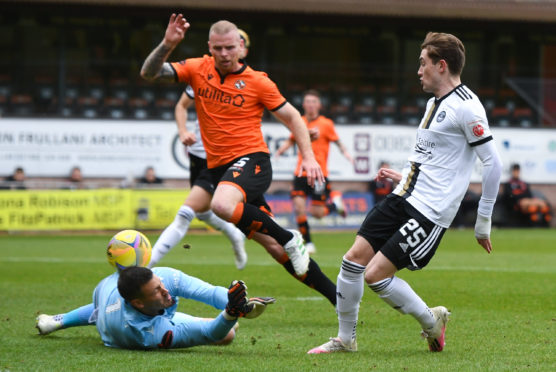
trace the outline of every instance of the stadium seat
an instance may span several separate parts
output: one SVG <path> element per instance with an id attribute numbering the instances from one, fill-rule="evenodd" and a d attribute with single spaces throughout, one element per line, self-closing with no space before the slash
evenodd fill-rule
<path id="1" fill-rule="evenodd" d="M 353 112 L 354 116 L 354 122 L 361 124 L 372 124 L 374 121 L 374 105 L 370 104 L 359 104 L 354 106 Z M 367 103 L 371 103 L 368 100 Z"/>
<path id="2" fill-rule="evenodd" d="M 99 117 L 99 111 L 100 109 L 99 104 L 99 100 L 93 97 L 88 97 L 84 96 L 77 99 L 76 109 L 76 113 L 81 116 L 85 118 L 92 119 Z"/>
<path id="3" fill-rule="evenodd" d="M 330 106 L 329 114 L 332 118 L 336 124 L 347 124 L 350 120 L 350 106 L 344 105 L 340 103 L 336 103 Z"/>
<path id="4" fill-rule="evenodd" d="M 492 109 L 490 115 L 489 122 L 497 126 L 503 127 L 507 127 L 510 126 L 510 121 L 511 119 L 510 114 L 510 110 L 506 107 L 497 106 Z"/>
<path id="5" fill-rule="evenodd" d="M 104 116 L 108 118 L 115 119 L 123 119 L 126 115 L 126 107 L 124 99 L 117 97 L 108 97 L 104 99 Z"/>
<path id="6" fill-rule="evenodd" d="M 421 113 L 418 106 L 413 105 L 405 105 L 401 107 L 400 122 L 402 124 L 417 125 L 420 123 L 421 119 Z"/>
<path id="7" fill-rule="evenodd" d="M 86 82 L 86 87 L 84 90 L 84 95 L 96 98 L 100 102 L 105 98 L 106 94 L 106 89 L 104 85 L 104 80 L 99 77 L 89 77 Z"/>
<path id="8" fill-rule="evenodd" d="M 384 105 L 379 105 L 376 110 L 377 116 L 376 114 L 376 118 L 377 122 L 388 125 L 395 124 L 397 120 L 396 113 L 396 109 L 394 106 Z"/>
<path id="9" fill-rule="evenodd" d="M 496 92 L 494 88 L 488 87 L 482 87 L 478 89 L 477 94 L 483 105 L 487 114 L 487 116 L 490 115 L 491 111 L 496 105 Z"/>
<path id="10" fill-rule="evenodd" d="M 4 116 L 8 110 L 9 98 L 11 94 L 11 79 L 9 75 L 0 75 L 0 116 Z"/>
<path id="11" fill-rule="evenodd" d="M 39 76 L 34 79 L 35 89 L 35 93 L 34 102 L 36 106 L 36 110 L 38 113 L 45 114 L 51 111 L 54 107 L 54 103 L 56 99 L 56 86 L 53 78 L 46 76 Z"/>
<path id="12" fill-rule="evenodd" d="M 109 89 L 108 89 L 110 97 L 117 98 L 123 100 L 125 104 L 129 97 L 129 92 L 130 84 L 129 80 L 121 77 L 116 77 L 118 78 L 113 78 L 109 80 Z"/>
<path id="13" fill-rule="evenodd" d="M 534 118 L 533 111 L 528 107 L 518 107 L 513 110 L 513 115 L 512 122 L 517 125 L 521 127 L 528 128 L 534 126 Z"/>
<path id="14" fill-rule="evenodd" d="M 32 116 L 34 113 L 34 104 L 32 95 L 24 93 L 22 94 L 15 94 L 10 97 L 9 106 L 11 115 L 19 117 L 23 117 Z"/>
<path id="15" fill-rule="evenodd" d="M 175 100 L 171 100 L 164 98 L 160 98 L 155 101 L 155 114 L 156 118 L 164 120 L 174 120 L 174 110 L 176 102 Z"/>
<path id="16" fill-rule="evenodd" d="M 147 119 L 151 116 L 151 110 L 148 102 L 145 98 L 135 97 L 129 99 L 128 103 L 130 116 L 134 119 L 142 120 Z"/>

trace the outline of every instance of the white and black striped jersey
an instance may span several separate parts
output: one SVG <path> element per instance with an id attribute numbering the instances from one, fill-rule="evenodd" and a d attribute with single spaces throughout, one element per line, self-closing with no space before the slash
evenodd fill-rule
<path id="1" fill-rule="evenodd" d="M 420 212 L 433 222 L 442 227 L 448 228 L 456 214 L 469 184 L 471 174 L 476 161 L 476 156 L 473 147 L 492 140 L 484 108 L 476 95 L 461 83 L 449 93 L 440 99 L 432 98 L 428 101 L 425 114 L 418 128 L 415 147 L 402 172 L 402 180 L 392 193 L 403 197 Z"/>
<path id="2" fill-rule="evenodd" d="M 195 134 L 197 141 L 192 145 L 188 147 L 188 152 L 195 156 L 201 158 L 206 159 L 207 155 L 202 141 L 199 123 L 196 119 L 192 126 L 187 122 L 188 129 Z M 189 98 L 194 99 L 194 92 L 193 88 L 188 84 L 185 90 L 185 93 Z"/>

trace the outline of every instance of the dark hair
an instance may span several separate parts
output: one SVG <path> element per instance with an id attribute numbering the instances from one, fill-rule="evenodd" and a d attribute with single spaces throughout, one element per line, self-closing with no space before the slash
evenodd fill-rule
<path id="1" fill-rule="evenodd" d="M 314 89 L 310 89 L 306 91 L 305 90 L 303 97 L 305 97 L 309 95 L 314 96 L 320 99 L 320 95 L 319 91 L 318 91 Z"/>
<path id="2" fill-rule="evenodd" d="M 462 42 L 455 36 L 451 34 L 444 33 L 428 32 L 421 46 L 421 49 L 426 49 L 429 57 L 435 64 L 442 59 L 445 60 L 452 75 L 460 75 L 465 64 L 465 48 Z"/>
<path id="3" fill-rule="evenodd" d="M 520 165 L 517 163 L 515 163 L 511 165 L 511 169 L 512 171 L 515 170 L 520 170 Z"/>
<path id="4" fill-rule="evenodd" d="M 121 296 L 128 302 L 134 299 L 142 297 L 141 288 L 153 278 L 153 273 L 149 268 L 134 266 L 126 268 L 120 272 L 118 282 L 118 290 Z"/>

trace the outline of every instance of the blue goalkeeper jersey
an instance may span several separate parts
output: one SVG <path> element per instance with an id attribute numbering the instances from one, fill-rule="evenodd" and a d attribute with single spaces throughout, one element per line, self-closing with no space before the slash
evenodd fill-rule
<path id="1" fill-rule="evenodd" d="M 152 268 L 154 275 L 158 276 L 174 300 L 174 304 L 163 311 L 160 315 L 154 316 L 145 315 L 134 308 L 121 297 L 117 289 L 118 273 L 113 274 L 104 279 L 98 284 L 93 293 L 94 313 L 93 319 L 104 344 L 111 347 L 131 349 L 150 349 L 160 347 L 186 347 L 210 343 L 218 341 L 225 337 L 237 320 L 226 320 L 221 313 L 213 320 L 209 320 L 198 318 L 185 314 L 176 311 L 178 304 L 178 297 L 200 301 L 221 310 L 225 308 L 228 301 L 226 288 L 211 285 L 199 279 L 189 276 L 178 270 L 164 267 Z"/>

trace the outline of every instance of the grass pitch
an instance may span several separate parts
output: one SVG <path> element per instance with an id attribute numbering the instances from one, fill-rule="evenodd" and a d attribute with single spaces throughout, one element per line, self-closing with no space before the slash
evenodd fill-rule
<path id="1" fill-rule="evenodd" d="M 35 316 L 40 313 L 57 314 L 91 302 L 92 291 L 98 282 L 113 271 L 104 258 L 106 245 L 112 233 L 90 236 L 0 236 L 0 371 L 168 371 L 172 370 L 249 371 L 259 370 L 298 371 L 320 370 L 327 371 L 395 370 L 400 371 L 502 371 L 515 370 L 556 371 L 556 232 L 552 230 L 494 230 L 492 238 L 495 250 L 489 256 L 475 242 L 471 230 L 449 230 L 432 262 L 421 272 L 399 272 L 430 306 L 444 305 L 453 311 L 446 333 L 447 344 L 443 353 L 430 353 L 419 336 L 420 328 L 414 319 L 395 312 L 367 288 L 362 301 L 358 329 L 359 352 L 328 355 L 307 355 L 306 351 L 337 334 L 337 320 L 332 306 L 316 292 L 297 282 L 258 245 L 248 241 L 249 263 L 242 272 L 235 270 L 232 251 L 224 236 L 192 233 L 183 240 L 192 246 L 188 251 L 178 246 L 160 263 L 181 270 L 217 285 L 228 286 L 232 279 L 245 279 L 251 295 L 274 296 L 278 300 L 259 319 L 241 321 L 236 341 L 224 347 L 206 346 L 178 350 L 146 351 L 115 350 L 103 346 L 94 326 L 66 329 L 47 336 L 38 336 L 34 326 Z M 328 276 L 335 282 L 342 256 L 352 243 L 355 233 L 316 233 L 313 239 L 319 251 L 314 257 Z M 217 311 L 205 305 L 181 299 L 179 311 L 205 317 L 217 315 Z M 157 236 L 149 234 L 153 244 Z"/>

